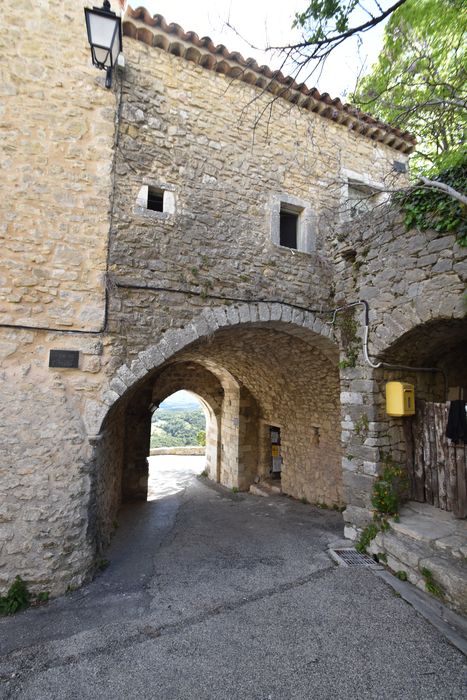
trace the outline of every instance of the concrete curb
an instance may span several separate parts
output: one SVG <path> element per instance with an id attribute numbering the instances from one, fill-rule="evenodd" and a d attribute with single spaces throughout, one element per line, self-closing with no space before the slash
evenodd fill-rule
<path id="1" fill-rule="evenodd" d="M 385 570 L 373 570 L 375 574 L 379 577 L 392 588 L 407 602 L 428 621 L 460 651 L 467 656 L 467 620 L 454 612 L 444 604 L 436 600 L 411 584 L 400 580 Z"/>

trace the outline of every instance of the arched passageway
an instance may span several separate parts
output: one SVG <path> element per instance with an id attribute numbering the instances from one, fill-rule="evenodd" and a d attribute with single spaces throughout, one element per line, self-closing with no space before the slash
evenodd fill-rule
<path id="1" fill-rule="evenodd" d="M 207 412 L 207 471 L 210 478 L 229 488 L 247 491 L 252 484 L 270 477 L 273 456 L 279 454 L 272 435 L 280 432 L 281 479 L 283 492 L 296 498 L 331 506 L 342 504 L 338 355 L 330 340 L 324 344 L 316 333 L 289 324 L 246 324 L 219 330 L 180 349 L 154 370 L 149 372 L 116 403 L 106 417 L 96 449 L 96 485 L 93 517 L 97 542 L 106 543 L 110 534 L 110 525 L 122 500 L 146 498 L 151 417 L 151 409 L 180 388 L 193 392 L 203 401 Z"/>
<path id="2" fill-rule="evenodd" d="M 153 404 L 152 411 L 151 432 L 147 497 L 148 501 L 162 500 L 167 497 L 183 491 L 190 484 L 192 477 L 206 473 L 206 429 L 212 430 L 211 422 L 216 420 L 206 402 L 192 391 L 178 390 L 161 402 Z"/>

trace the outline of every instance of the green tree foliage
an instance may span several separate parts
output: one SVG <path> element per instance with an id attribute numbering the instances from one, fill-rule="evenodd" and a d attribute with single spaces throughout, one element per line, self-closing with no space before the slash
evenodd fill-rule
<path id="1" fill-rule="evenodd" d="M 415 186 L 397 195 L 408 227 L 434 228 L 440 232 L 455 231 L 461 245 L 467 245 L 466 149 L 467 117 L 466 79 L 467 75 L 466 37 L 467 29 L 467 6 L 464 0 L 404 0 L 392 4 L 371 0 L 311 0 L 304 12 L 296 15 L 295 26 L 303 27 L 306 41 L 283 48 L 287 55 L 295 60 L 299 71 L 306 65 L 321 65 L 336 47 L 351 36 L 359 37 L 387 18 L 383 48 L 369 75 L 363 78 L 351 98 L 354 103 L 392 125 L 411 132 L 417 137 L 418 146 L 410 164 Z M 366 21 L 358 21 L 364 14 Z"/>
<path id="2" fill-rule="evenodd" d="M 205 429 L 205 417 L 202 409 L 194 410 L 179 410 L 175 411 L 166 409 L 159 409 L 153 414 L 151 441 L 151 447 L 173 447 L 198 445 L 198 434 Z"/>
<path id="3" fill-rule="evenodd" d="M 408 189 L 395 194 L 395 199 L 404 212 L 406 225 L 408 229 L 415 227 L 422 230 L 433 229 L 441 233 L 456 232 L 457 240 L 462 247 L 467 247 L 467 207 L 455 197 L 434 187 L 416 185 Z M 456 192 L 467 192 L 467 169 L 463 163 L 455 167 L 448 168 L 433 177 L 432 184 L 441 183 L 448 185 Z"/>
<path id="4" fill-rule="evenodd" d="M 466 54 L 467 6 L 463 0 L 408 0 L 393 13 L 385 27 L 384 46 L 370 74 L 363 79 L 352 97 L 353 101 L 364 110 L 374 113 L 390 124 L 412 132 L 417 136 L 418 142 L 417 150 L 412 163 L 414 174 L 430 175 L 461 164 L 465 159 L 464 143 L 467 130 L 467 103 L 466 98 L 467 58 Z"/>

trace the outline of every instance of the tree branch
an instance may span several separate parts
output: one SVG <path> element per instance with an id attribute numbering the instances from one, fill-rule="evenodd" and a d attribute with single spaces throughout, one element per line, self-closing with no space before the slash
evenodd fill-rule
<path id="1" fill-rule="evenodd" d="M 358 26 L 349 29 L 344 32 L 316 41 L 306 41 L 282 47 L 268 47 L 277 50 L 293 50 L 301 48 L 307 48 L 314 47 L 312 52 L 309 58 L 315 58 L 319 57 L 319 49 L 331 46 L 336 43 L 339 43 L 353 35 L 365 32 L 382 22 L 399 7 L 404 4 L 407 0 L 400 0 L 379 15 Z"/>
<path id="2" fill-rule="evenodd" d="M 419 181 L 426 186 L 432 188 L 438 189 L 449 195 L 455 199 L 459 201 L 464 205 L 467 206 L 467 197 L 450 186 L 442 182 L 432 180 L 424 176 L 420 176 Z"/>

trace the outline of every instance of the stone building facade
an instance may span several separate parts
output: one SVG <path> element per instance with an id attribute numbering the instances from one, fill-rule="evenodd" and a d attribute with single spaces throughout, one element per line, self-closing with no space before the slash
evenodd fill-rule
<path id="1" fill-rule="evenodd" d="M 343 508 L 348 534 L 354 536 L 370 516 L 371 487 L 379 468 L 381 447 L 402 451 L 400 421 L 385 417 L 382 407 L 383 371 L 371 367 L 362 355 L 363 315 L 356 306 L 358 353 L 348 368 L 344 325 L 335 322 L 334 308 L 362 299 L 370 303 L 371 355 L 412 359 L 410 337 L 435 322 L 452 333 L 454 357 L 465 334 L 461 296 L 465 262 L 452 237 L 406 233 L 396 212 L 353 218 L 356 192 L 382 207 L 387 191 L 407 182 L 403 167 L 414 145 L 411 137 L 224 49 L 142 10 L 128 10 L 123 23 L 125 68 L 117 73 L 112 90 L 105 90 L 102 77 L 90 65 L 84 34 L 83 3 L 38 0 L 32 9 L 28 9 L 26 26 L 18 6 L 3 11 L 10 32 L 2 36 L 6 78 L 2 83 L 2 171 L 8 195 L 3 198 L 0 318 L 1 386 L 0 419 L 0 591 L 19 573 L 34 591 L 46 588 L 57 594 L 84 581 L 112 534 L 121 500 L 146 497 L 151 412 L 168 395 L 184 387 L 201 397 L 207 411 L 207 466 L 210 477 L 227 487 L 244 490 L 270 473 L 270 427 L 280 428 L 283 492 L 312 502 Z M 78 367 L 50 367 L 52 350 L 78 351 Z M 293 245 L 280 226 L 289 216 L 295 224 Z M 418 361 L 440 362 L 442 340 L 430 355 Z M 364 435 L 354 429 L 364 411 L 368 420 Z M 56 37 L 46 48 L 38 26 Z"/>

